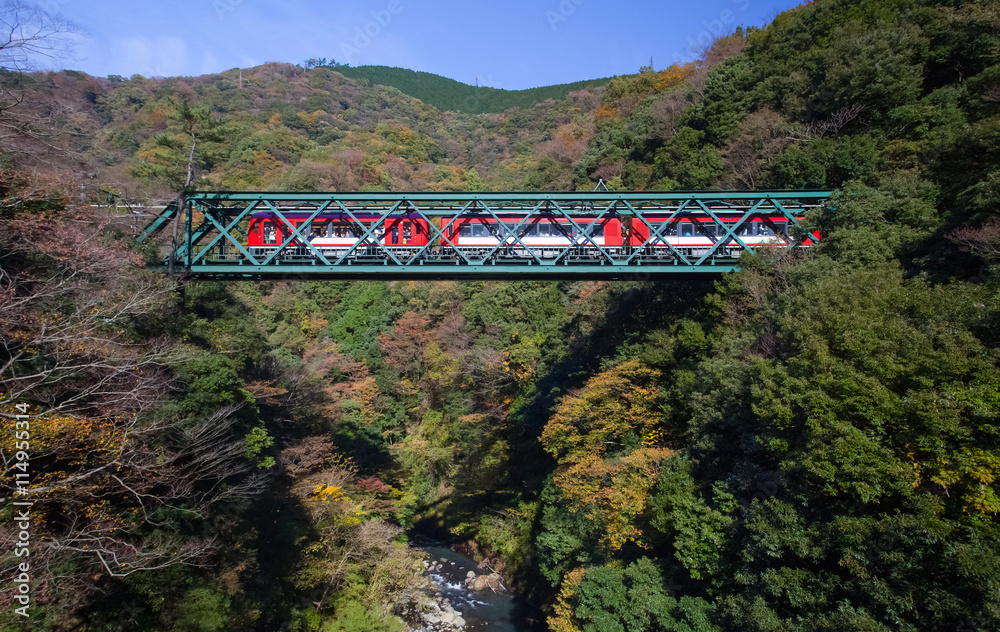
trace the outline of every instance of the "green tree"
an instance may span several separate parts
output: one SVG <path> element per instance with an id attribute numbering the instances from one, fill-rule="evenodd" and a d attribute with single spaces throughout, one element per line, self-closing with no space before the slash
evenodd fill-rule
<path id="1" fill-rule="evenodd" d="M 216 145 L 225 139 L 226 129 L 224 122 L 213 115 L 209 106 L 192 106 L 188 100 L 179 100 L 170 118 L 172 125 L 165 132 L 155 135 L 137 154 L 137 161 L 131 172 L 138 178 L 152 178 L 162 180 L 175 191 L 193 187 L 198 167 L 211 168 L 217 158 L 215 154 Z"/>

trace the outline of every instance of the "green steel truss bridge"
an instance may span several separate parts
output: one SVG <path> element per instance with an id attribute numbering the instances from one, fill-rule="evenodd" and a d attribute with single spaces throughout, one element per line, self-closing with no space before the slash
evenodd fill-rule
<path id="1" fill-rule="evenodd" d="M 158 245 L 163 268 L 193 279 L 239 280 L 254 279 L 323 279 L 620 278 L 645 279 L 695 273 L 722 273 L 737 269 L 741 253 L 765 247 L 787 250 L 809 246 L 811 238 L 801 226 L 805 212 L 823 206 L 831 192 L 826 190 L 770 191 L 570 192 L 405 192 L 394 193 L 188 192 L 152 220 L 137 240 Z M 328 221 L 350 229 L 350 245 L 331 249 L 318 245 L 311 228 Z M 401 226 L 405 219 L 426 232 L 422 244 L 389 245 L 389 226 Z M 268 217 L 280 236 L 269 248 L 252 247 L 251 219 Z M 541 249 L 532 244 L 532 227 L 543 222 L 562 234 L 562 247 Z M 463 248 L 458 227 L 473 221 L 485 227 L 489 243 L 485 247 Z M 591 226 L 602 223 L 622 228 L 618 246 L 602 245 Z"/>

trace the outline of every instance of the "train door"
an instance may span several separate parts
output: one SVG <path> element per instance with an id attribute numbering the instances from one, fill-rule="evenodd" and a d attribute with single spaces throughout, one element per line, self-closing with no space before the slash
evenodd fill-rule
<path id="1" fill-rule="evenodd" d="M 277 244 L 278 232 L 276 226 L 271 222 L 265 221 L 263 228 L 263 244 Z"/>

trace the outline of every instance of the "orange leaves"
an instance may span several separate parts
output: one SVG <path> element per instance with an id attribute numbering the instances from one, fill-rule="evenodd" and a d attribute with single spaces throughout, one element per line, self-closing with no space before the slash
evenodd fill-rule
<path id="1" fill-rule="evenodd" d="M 247 390 L 252 394 L 257 401 L 269 406 L 281 406 L 280 398 L 288 394 L 288 389 L 275 386 L 273 380 L 259 380 L 251 382 L 246 385 Z"/>
<path id="2" fill-rule="evenodd" d="M 305 350 L 303 357 L 306 371 L 314 375 L 324 375 L 328 381 L 321 387 L 325 395 L 321 406 L 327 416 L 332 420 L 338 420 L 343 413 L 345 404 L 350 400 L 360 408 L 366 423 L 376 423 L 381 417 L 381 407 L 379 403 L 381 392 L 364 359 L 357 360 L 341 353 L 338 345 L 327 340 Z"/>
<path id="3" fill-rule="evenodd" d="M 553 480 L 570 510 L 585 512 L 588 518 L 602 523 L 602 545 L 611 551 L 619 550 L 627 541 L 639 539 L 641 532 L 634 522 L 646 508 L 650 491 L 656 480 L 661 462 L 676 452 L 658 445 L 663 441 L 660 425 L 659 394 L 656 382 L 661 376 L 659 371 L 644 366 L 636 359 L 595 375 L 578 391 L 564 398 L 542 433 L 543 447 L 557 458 L 562 467 Z"/>
<path id="4" fill-rule="evenodd" d="M 570 505 L 586 512 L 594 519 L 604 524 L 602 544 L 612 551 L 620 549 L 626 542 L 640 538 L 641 532 L 633 522 L 645 510 L 650 492 L 657 478 L 660 463 L 665 459 L 674 455 L 676 451 L 665 448 L 641 448 L 619 459 L 604 460 L 593 455 L 559 472 L 554 481 Z"/>
<path id="5" fill-rule="evenodd" d="M 351 398 L 358 402 L 364 416 L 366 422 L 373 423 L 379 420 L 381 416 L 377 406 L 377 400 L 380 394 L 379 388 L 374 377 L 370 375 L 351 384 L 348 391 Z"/>
<path id="6" fill-rule="evenodd" d="M 541 147 L 542 155 L 567 163 L 572 163 L 580 159 L 586 149 L 592 134 L 592 129 L 585 129 L 575 122 L 562 125 L 553 132 L 551 140 L 544 143 Z"/>
<path id="7" fill-rule="evenodd" d="M 655 90 L 659 92 L 666 90 L 681 84 L 691 75 L 695 68 L 695 63 L 689 63 L 680 65 L 674 64 L 659 73 L 655 86 Z"/>
<path id="8" fill-rule="evenodd" d="M 618 114 L 617 108 L 612 105 L 606 104 L 601 104 L 594 112 L 594 119 L 599 122 L 602 121 L 617 118 Z"/>
<path id="9" fill-rule="evenodd" d="M 594 376 L 577 392 L 563 399 L 542 433 L 543 447 L 563 464 L 572 463 L 591 456 L 603 456 L 611 446 L 619 445 L 629 435 L 647 436 L 660 421 L 659 396 L 655 382 L 661 375 L 658 370 L 642 366 L 638 360 L 633 360 Z"/>

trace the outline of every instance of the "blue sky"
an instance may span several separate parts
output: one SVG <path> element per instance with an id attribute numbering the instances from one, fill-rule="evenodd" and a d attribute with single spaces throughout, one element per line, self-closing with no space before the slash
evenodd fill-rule
<path id="1" fill-rule="evenodd" d="M 136 0 L 35 0 L 40 6 L 62 14 L 82 28 L 74 57 L 60 65 L 98 75 L 189 76 L 257 65 L 271 60 L 302 64 L 307 58 L 324 57 L 353 65 L 382 64 L 436 73 L 468 83 L 518 89 L 635 72 L 653 56 L 656 69 L 693 58 L 711 37 L 740 25 L 765 25 L 778 13 L 799 3 L 794 0 L 721 0 L 640 2 L 629 0 L 487 0 L 476 2 L 453 0 L 356 0 L 351 2 L 302 0 L 174 0 L 163 2 Z"/>

